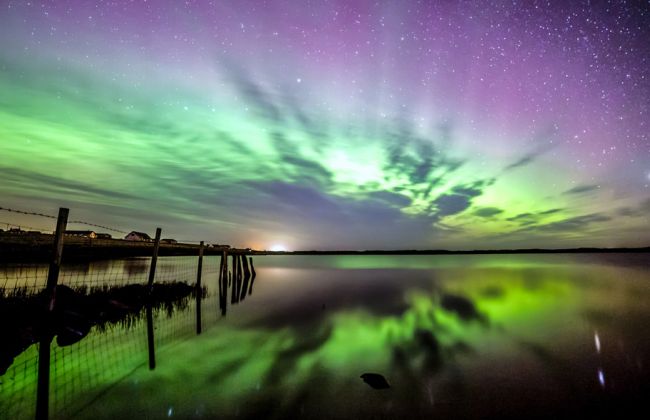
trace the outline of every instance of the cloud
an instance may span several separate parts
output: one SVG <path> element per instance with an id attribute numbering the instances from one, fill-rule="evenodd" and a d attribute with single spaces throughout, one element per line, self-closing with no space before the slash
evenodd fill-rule
<path id="1" fill-rule="evenodd" d="M 431 191 L 445 182 L 449 175 L 457 170 L 464 164 L 464 160 L 450 156 L 449 147 L 441 147 L 441 143 L 447 140 L 439 137 L 428 138 L 415 134 L 411 125 L 405 118 L 384 126 L 381 130 L 384 134 L 379 138 L 386 157 L 385 163 L 382 168 L 386 179 L 399 180 L 405 183 L 404 188 L 408 190 L 414 199 L 430 200 Z"/>
<path id="2" fill-rule="evenodd" d="M 465 210 L 470 207 L 471 203 L 471 198 L 465 195 L 456 194 L 440 195 L 433 203 L 437 207 L 436 216 L 442 217 L 451 215 L 459 213 Z"/>
<path id="3" fill-rule="evenodd" d="M 513 222 L 519 221 L 524 219 L 528 219 L 534 216 L 532 213 L 526 212 L 525 213 L 521 213 L 514 216 L 510 217 L 505 220 Z"/>
<path id="4" fill-rule="evenodd" d="M 595 223 L 607 222 L 612 220 L 611 217 L 601 213 L 595 213 L 591 214 L 578 216 L 559 221 L 548 223 L 549 224 L 531 226 L 521 230 L 533 230 L 543 232 L 575 232 L 583 230 Z"/>
<path id="5" fill-rule="evenodd" d="M 443 217 L 457 214 L 462 212 L 471 206 L 472 199 L 481 195 L 486 187 L 491 186 L 495 181 L 494 177 L 489 179 L 481 180 L 468 184 L 458 185 L 450 189 L 450 193 L 440 195 L 436 199 L 432 201 L 430 208 L 431 214 L 436 222 Z"/>
<path id="6" fill-rule="evenodd" d="M 367 195 L 369 198 L 388 203 L 393 206 L 400 208 L 406 207 L 412 203 L 411 199 L 401 194 L 389 192 L 390 191 L 376 191 L 378 192 L 373 192 Z"/>
<path id="7" fill-rule="evenodd" d="M 503 170 L 505 172 L 513 170 L 517 168 L 525 166 L 535 161 L 540 156 L 548 151 L 553 147 L 548 139 L 553 137 L 557 132 L 557 128 L 554 126 L 549 126 L 546 130 L 535 136 L 535 144 L 540 144 L 542 145 L 535 150 L 528 153 L 512 163 L 506 166 Z"/>
<path id="8" fill-rule="evenodd" d="M 324 187 L 330 184 L 332 176 L 331 172 L 318 162 L 301 156 L 296 153 L 297 147 L 289 138 L 279 131 L 273 131 L 269 136 L 273 147 L 279 157 L 280 168 L 284 173 L 284 178 L 289 178 L 302 183 L 308 180 L 312 184 Z"/>
<path id="9" fill-rule="evenodd" d="M 296 210 L 306 216 L 329 217 L 336 217 L 342 214 L 342 210 L 337 203 L 325 194 L 310 186 L 299 185 L 276 181 L 270 182 L 252 182 L 248 184 L 253 187 L 260 193 L 264 194 L 277 201 L 281 206 L 290 207 Z"/>
<path id="10" fill-rule="evenodd" d="M 494 207 L 484 207 L 477 209 L 474 213 L 474 215 L 485 218 L 489 218 L 498 214 L 503 213 L 504 210 Z"/>
<path id="11" fill-rule="evenodd" d="M 564 195 L 582 194 L 592 192 L 599 189 L 601 187 L 598 185 L 580 185 L 563 192 Z"/>
<path id="12" fill-rule="evenodd" d="M 560 208 L 553 208 L 555 209 L 551 209 L 543 211 L 536 213 L 539 215 L 545 215 L 554 214 L 562 211 L 564 209 Z"/>
<path id="13" fill-rule="evenodd" d="M 390 249 L 410 247 L 426 247 L 432 237 L 442 231 L 433 225 L 431 217 L 424 215 L 411 215 L 403 213 L 400 208 L 405 202 L 404 197 L 387 192 L 370 194 L 366 196 L 348 197 L 325 192 L 315 186 L 276 181 L 251 181 L 241 185 L 230 185 L 227 191 L 220 192 L 220 199 L 237 209 L 238 216 L 246 217 L 254 221 L 255 225 L 269 227 L 281 234 L 278 228 L 291 226 L 289 231 L 301 248 L 350 249 Z M 321 238 L 327 238 L 327 242 L 322 242 Z"/>
<path id="14" fill-rule="evenodd" d="M 0 171 L 3 175 L 3 182 L 13 182 L 21 186 L 26 190 L 39 190 L 46 187 L 50 194 L 53 192 L 68 196 L 90 194 L 102 197 L 107 197 L 115 199 L 133 199 L 135 196 L 112 190 L 97 187 L 80 182 L 53 176 L 31 172 L 16 168 L 0 167 Z"/>
<path id="15" fill-rule="evenodd" d="M 508 165 L 504 168 L 504 171 L 507 171 L 522 167 L 534 161 L 536 157 L 540 155 L 542 153 L 531 153 L 524 156 L 518 160 Z"/>
<path id="16" fill-rule="evenodd" d="M 228 80 L 260 117 L 264 118 L 273 122 L 279 123 L 284 120 L 284 116 L 278 105 L 272 95 L 263 89 L 248 72 L 245 68 L 229 60 L 222 60 L 220 66 Z"/>
<path id="17" fill-rule="evenodd" d="M 478 196 L 482 194 L 482 190 L 481 189 L 476 187 L 477 186 L 459 186 L 454 188 L 451 190 L 455 193 L 469 197 L 474 197 Z"/>
<path id="18" fill-rule="evenodd" d="M 565 209 L 559 208 L 554 208 L 552 209 L 546 210 L 532 213 L 528 212 L 520 213 L 514 216 L 509 217 L 504 220 L 512 222 L 517 222 L 523 225 L 526 224 L 526 225 L 536 223 L 540 220 L 545 216 L 558 213 Z"/>
<path id="19" fill-rule="evenodd" d="M 637 205 L 633 207 L 623 207 L 618 209 L 616 213 L 621 216 L 629 217 L 633 217 L 644 216 L 650 215 L 650 198 L 643 201 Z"/>
<path id="20" fill-rule="evenodd" d="M 532 228 L 533 225 L 537 225 L 549 215 L 556 214 L 561 212 L 565 209 L 559 208 L 555 208 L 536 212 L 526 212 L 520 213 L 514 216 L 509 217 L 504 220 L 516 223 L 521 227 L 527 227 Z"/>

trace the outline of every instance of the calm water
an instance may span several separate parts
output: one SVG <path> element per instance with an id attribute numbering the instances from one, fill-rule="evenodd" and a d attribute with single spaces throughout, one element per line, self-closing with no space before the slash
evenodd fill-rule
<path id="1" fill-rule="evenodd" d="M 252 293 L 237 305 L 229 305 L 225 316 L 221 314 L 216 276 L 218 260 L 206 261 L 203 283 L 211 294 L 202 302 L 203 334 L 193 335 L 195 306 L 156 318 L 159 363 L 154 371 L 147 370 L 144 324 L 93 332 L 81 343 L 55 350 L 55 366 L 52 409 L 54 416 L 89 418 L 260 418 L 421 418 L 632 417 L 632 408 L 644 408 L 650 389 L 650 254 L 632 255 L 412 256 L 280 256 L 255 258 L 257 276 Z M 146 260 L 137 263 L 120 261 L 68 271 L 68 278 L 78 281 L 93 272 L 95 281 L 123 281 L 124 275 L 146 278 Z M 2 379 L 0 398 L 10 399 L 9 393 L 34 382 L 28 367 L 36 346 L 31 347 Z M 168 279 L 195 276 L 194 258 L 161 258 Z M 387 389 L 374 389 L 359 378 L 364 373 L 381 373 L 391 386 Z M 31 267 L 4 282 L 35 282 L 37 277 Z M 24 400 L 11 406 L 26 407 L 32 403 Z M 182 270 L 177 274 L 171 269 L 181 261 Z M 33 415 L 25 408 L 17 415 Z"/>

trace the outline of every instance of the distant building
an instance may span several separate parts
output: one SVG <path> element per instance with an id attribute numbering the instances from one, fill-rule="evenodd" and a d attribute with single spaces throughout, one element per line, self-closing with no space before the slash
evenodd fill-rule
<path id="1" fill-rule="evenodd" d="M 96 232 L 89 230 L 66 230 L 65 233 L 66 236 L 84 237 L 92 239 L 98 238 Z"/>
<path id="2" fill-rule="evenodd" d="M 169 238 L 166 238 L 161 240 L 161 243 L 170 244 L 176 244 L 178 243 L 177 240 Z"/>
<path id="3" fill-rule="evenodd" d="M 10 235 L 21 235 L 30 236 L 34 235 L 35 236 L 41 235 L 43 234 L 39 231 L 31 230 L 24 230 L 19 227 L 15 227 L 17 228 L 10 228 L 4 232 L 1 228 L 0 231 L 1 234 Z"/>
<path id="4" fill-rule="evenodd" d="M 140 241 L 151 242 L 152 238 L 147 234 L 142 232 L 133 231 L 126 235 L 124 239 L 126 240 L 133 241 Z"/>
<path id="5" fill-rule="evenodd" d="M 97 239 L 112 239 L 112 235 L 105 233 L 97 233 Z"/>

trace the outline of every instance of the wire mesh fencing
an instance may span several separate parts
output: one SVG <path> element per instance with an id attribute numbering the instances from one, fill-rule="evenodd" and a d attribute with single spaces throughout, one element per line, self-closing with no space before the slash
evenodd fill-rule
<path id="1" fill-rule="evenodd" d="M 228 283 L 234 300 L 248 284 L 249 271 L 243 272 L 241 255 L 233 254 L 232 274 L 228 274 L 223 251 L 204 256 L 204 245 L 181 245 L 182 256 L 157 256 L 161 247 L 159 231 L 155 242 L 143 241 L 136 246 L 150 255 L 107 259 L 71 259 L 61 265 L 61 252 L 74 252 L 97 245 L 96 238 L 65 236 L 65 219 L 61 228 L 61 212 L 53 234 L 27 234 L 20 229 L 9 232 L 10 248 L 16 244 L 28 250 L 38 246 L 50 249 L 50 262 L 0 262 L 0 315 L 4 323 L 3 339 L 0 345 L 0 412 L 4 418 L 70 418 L 98 398 L 111 386 L 142 366 L 154 368 L 160 351 L 193 336 L 217 321 L 222 315 Z M 52 216 L 35 212 L 18 212 L 53 222 Z M 59 240 L 80 248 L 56 248 Z"/>
<path id="2" fill-rule="evenodd" d="M 135 292 L 146 289 L 150 259 L 135 258 L 124 260 L 100 261 L 62 267 L 58 288 L 59 294 L 68 289 L 76 301 L 72 301 L 66 310 L 69 317 L 83 317 L 88 319 L 63 320 L 65 329 L 79 330 L 60 332 L 52 342 L 49 402 L 49 411 L 53 417 L 69 417 L 111 385 L 148 362 L 146 305 L 119 309 L 119 314 L 108 314 L 106 309 L 99 308 L 97 313 L 84 307 L 83 300 L 90 299 L 91 304 L 97 304 L 102 296 L 114 297 L 121 302 L 120 293 Z M 156 352 L 195 335 L 197 319 L 197 295 L 201 302 L 201 323 L 205 329 L 218 320 L 218 282 L 221 256 L 205 256 L 202 269 L 203 288 L 196 291 L 197 257 L 160 257 L 156 271 L 154 288 L 167 294 L 153 303 L 154 346 Z M 35 400 L 38 375 L 38 326 L 24 318 L 3 341 L 4 374 L 0 377 L 0 412 L 7 418 L 33 418 L 35 414 Z M 37 264 L 30 266 L 23 264 L 18 266 L 0 266 L 4 294 L 3 301 L 4 312 L 9 312 L 20 303 L 28 305 L 20 312 L 38 311 L 39 292 L 45 286 L 48 268 Z M 89 327 L 88 333 L 71 344 L 84 332 L 83 327 Z"/>

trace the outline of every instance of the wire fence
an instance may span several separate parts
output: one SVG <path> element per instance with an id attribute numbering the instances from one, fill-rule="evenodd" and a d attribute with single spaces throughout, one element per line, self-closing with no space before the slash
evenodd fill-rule
<path id="1" fill-rule="evenodd" d="M 0 211 L 30 216 L 36 216 L 42 218 L 47 218 L 55 220 L 57 219 L 57 216 L 46 214 L 39 212 L 22 210 L 5 207 L 0 206 Z M 79 220 L 71 220 L 66 223 L 72 225 L 76 224 L 79 225 L 83 225 L 87 226 L 94 227 L 119 233 L 127 234 L 129 232 L 122 230 L 118 229 L 85 221 Z M 32 230 L 48 230 L 46 229 L 41 229 L 25 226 Z M 1 222 L 9 225 L 13 225 L 16 223 L 5 222 Z M 18 223 L 17 226 L 21 226 Z"/>
<path id="2" fill-rule="evenodd" d="M 157 257 L 159 242 L 147 245 L 150 255 L 106 260 L 76 261 L 62 265 L 39 263 L 0 263 L 0 315 L 5 322 L 0 353 L 0 411 L 2 418 L 70 418 L 98 398 L 111 386 L 142 366 L 155 367 L 158 352 L 173 344 L 190 338 L 216 322 L 224 315 L 226 302 L 237 303 L 241 294 L 251 290 L 255 275 L 251 260 L 250 270 L 245 256 L 232 252 L 232 272 L 228 271 L 227 253 L 223 251 L 218 255 L 203 255 L 203 246 L 195 248 L 195 255 Z M 49 289 L 53 268 L 58 274 L 53 291 Z M 47 219 L 53 217 L 39 212 L 20 212 Z M 49 365 L 44 373 L 42 365 L 45 353 L 49 358 Z M 54 248 L 57 241 L 51 240 L 49 245 Z M 43 402 L 42 388 L 47 391 Z M 16 211 L 0 207 L 0 210 Z M 62 235 L 64 242 L 69 238 Z"/>

